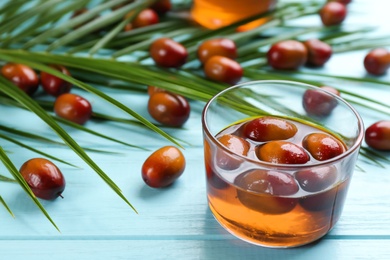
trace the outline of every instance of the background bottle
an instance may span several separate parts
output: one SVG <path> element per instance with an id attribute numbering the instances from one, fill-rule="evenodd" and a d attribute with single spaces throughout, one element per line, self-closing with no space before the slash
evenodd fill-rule
<path id="1" fill-rule="evenodd" d="M 224 26 L 228 25 L 242 19 L 258 14 L 265 12 L 271 9 L 275 6 L 276 0 L 194 0 L 192 9 L 191 14 L 194 20 L 203 26 L 211 29 L 215 29 Z"/>

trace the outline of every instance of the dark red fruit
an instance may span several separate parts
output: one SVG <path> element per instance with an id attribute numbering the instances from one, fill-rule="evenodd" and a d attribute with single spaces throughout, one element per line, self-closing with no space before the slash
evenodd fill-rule
<path id="1" fill-rule="evenodd" d="M 135 17 L 132 21 L 132 22 L 125 25 L 124 29 L 125 31 L 129 31 L 135 28 L 139 28 L 148 26 L 159 23 L 159 17 L 157 13 L 152 9 L 147 8 L 141 11 Z M 133 16 L 133 12 L 131 12 L 126 15 L 125 14 L 125 19 L 129 18 L 129 17 Z"/>
<path id="2" fill-rule="evenodd" d="M 341 215 L 343 207 L 346 197 L 350 180 L 348 179 L 343 182 L 335 186 L 328 190 L 301 198 L 299 203 L 305 210 L 310 211 L 318 212 L 319 211 L 325 211 L 327 214 L 332 215 L 332 221 L 331 225 L 333 225 L 337 222 Z"/>
<path id="3" fill-rule="evenodd" d="M 159 149 L 154 152 L 147 158 L 143 164 L 142 169 L 142 177 L 145 183 L 149 186 L 154 188 L 158 188 L 165 187 L 173 183 L 177 179 L 181 176 L 184 171 L 186 163 L 184 156 L 178 148 L 171 146 L 166 146 Z"/>
<path id="4" fill-rule="evenodd" d="M 298 41 L 292 40 L 284 40 L 286 41 L 281 41 L 271 46 L 267 54 L 268 64 L 275 69 L 295 70 L 306 63 L 308 55 L 308 52 L 304 44 Z"/>
<path id="5" fill-rule="evenodd" d="M 41 85 L 45 92 L 51 95 L 56 97 L 62 94 L 70 92 L 71 88 L 72 88 L 72 84 L 62 79 L 48 73 L 42 71 L 41 74 Z M 51 67 L 59 71 L 68 76 L 70 76 L 70 74 L 68 70 L 63 66 L 59 65 L 51 65 Z"/>
<path id="6" fill-rule="evenodd" d="M 152 86 L 148 86 L 147 91 L 148 91 L 148 95 L 151 96 L 155 93 L 160 92 L 167 92 L 166 90 L 156 87 Z"/>
<path id="7" fill-rule="evenodd" d="M 155 24 L 157 24 L 159 21 L 159 17 L 157 13 L 152 9 L 144 9 L 136 16 L 132 22 L 133 28 L 138 28 L 148 26 Z"/>
<path id="8" fill-rule="evenodd" d="M 338 25 L 342 23 L 345 19 L 347 15 L 347 9 L 345 5 L 341 3 L 337 2 L 328 2 L 321 8 L 320 12 L 319 12 L 322 23 L 326 26 Z"/>
<path id="9" fill-rule="evenodd" d="M 328 2 L 338 2 L 346 5 L 352 2 L 352 0 L 328 0 Z"/>
<path id="10" fill-rule="evenodd" d="M 318 192 L 326 189 L 332 186 L 336 182 L 337 178 L 337 169 L 333 166 L 328 166 L 330 167 L 325 167 L 302 170 L 295 173 L 294 175 L 300 186 L 304 190 L 308 192 Z"/>
<path id="11" fill-rule="evenodd" d="M 367 72 L 374 75 L 381 75 L 385 73 L 386 73 L 390 66 L 390 52 L 386 49 L 382 48 L 379 48 L 372 50 L 365 56 L 364 61 L 364 66 Z"/>
<path id="12" fill-rule="evenodd" d="M 323 66 L 330 58 L 332 54 L 332 49 L 330 45 L 324 42 L 317 39 L 311 39 L 304 42 L 304 44 L 308 51 L 308 57 L 307 64 L 315 66 Z"/>
<path id="13" fill-rule="evenodd" d="M 159 0 L 155 2 L 150 8 L 157 12 L 157 13 L 162 15 L 166 13 L 172 9 L 172 5 L 170 0 Z"/>
<path id="14" fill-rule="evenodd" d="M 54 104 L 54 111 L 58 116 L 78 124 L 83 124 L 87 122 L 90 118 L 92 114 L 92 107 L 88 100 L 80 96 L 73 94 L 69 93 L 65 93 L 57 97 L 57 98 Z"/>
<path id="15" fill-rule="evenodd" d="M 303 148 L 293 143 L 284 141 L 271 141 L 258 147 L 256 152 L 259 159 L 263 161 L 272 163 L 281 164 L 304 164 L 310 160 L 309 156 Z"/>
<path id="16" fill-rule="evenodd" d="M 258 193 L 264 193 L 277 196 L 288 196 L 293 195 L 299 191 L 299 187 L 294 178 L 290 175 L 286 173 L 272 170 L 269 171 L 265 170 L 255 170 L 239 175 L 235 180 L 235 184 L 243 189 Z"/>
<path id="17" fill-rule="evenodd" d="M 188 119 L 190 114 L 190 107 L 189 103 L 183 96 L 167 92 L 156 92 L 150 96 L 148 103 L 148 111 L 151 116 L 157 121 L 163 124 L 168 126 L 179 127 L 183 125 Z"/>
<path id="18" fill-rule="evenodd" d="M 204 64 L 208 59 L 214 56 L 221 56 L 226 57 L 232 59 L 236 59 L 237 55 L 237 50 L 235 42 L 229 39 L 225 38 L 218 38 L 216 39 L 212 39 L 204 41 L 198 48 L 197 52 L 197 56 L 200 61 Z"/>
<path id="19" fill-rule="evenodd" d="M 302 144 L 305 149 L 308 150 L 311 155 L 317 160 L 322 161 L 330 159 L 335 157 L 345 152 L 346 149 L 342 142 L 337 139 L 329 134 L 321 133 L 311 133 L 302 140 Z"/>
<path id="20" fill-rule="evenodd" d="M 228 184 L 224 181 L 214 172 L 213 167 L 213 161 L 211 148 L 208 141 L 206 139 L 204 142 L 204 157 L 207 180 L 207 183 L 213 187 L 213 188 L 220 189 L 224 189 L 228 187 Z"/>
<path id="21" fill-rule="evenodd" d="M 350 179 L 348 179 L 337 185 L 337 194 L 334 202 L 332 208 L 333 209 L 332 214 L 333 214 L 332 219 L 332 227 L 338 221 L 341 215 L 345 202 L 347 195 L 350 182 Z"/>
<path id="22" fill-rule="evenodd" d="M 39 86 L 39 79 L 37 75 L 34 70 L 27 66 L 22 64 L 11 63 L 7 63 L 2 67 L 1 71 L 2 75 L 13 83 L 30 96 L 35 93 Z"/>
<path id="23" fill-rule="evenodd" d="M 222 56 L 213 56 L 206 61 L 204 68 L 204 72 L 207 78 L 220 82 L 223 82 L 228 84 L 233 85 L 239 82 L 243 75 L 243 70 L 240 64 L 233 60 Z"/>
<path id="24" fill-rule="evenodd" d="M 328 86 L 321 86 L 320 88 L 329 92 L 335 95 L 340 96 L 340 92 L 336 89 L 332 87 Z"/>
<path id="25" fill-rule="evenodd" d="M 249 150 L 250 146 L 250 144 L 244 139 L 240 137 L 230 134 L 226 134 L 218 138 L 219 143 L 220 142 L 226 147 L 233 152 L 237 154 L 246 156 Z"/>
<path id="26" fill-rule="evenodd" d="M 337 186 L 334 187 L 328 190 L 318 193 L 304 197 L 300 198 L 299 203 L 303 208 L 309 211 L 315 211 L 313 212 L 322 211 L 329 211 L 333 208 L 335 201 L 337 197 Z"/>
<path id="27" fill-rule="evenodd" d="M 382 120 L 375 123 L 368 127 L 365 132 L 365 143 L 372 148 L 379 150 L 390 151 L 390 121 L 386 120 Z"/>
<path id="28" fill-rule="evenodd" d="M 293 124 L 285 120 L 278 118 L 268 116 L 264 116 L 256 119 L 254 119 L 244 125 L 243 134 L 248 138 L 252 140 L 262 142 L 276 140 L 285 140 L 290 138 L 294 136 L 297 131 L 297 127 Z"/>
<path id="29" fill-rule="evenodd" d="M 181 66 L 187 61 L 188 53 L 185 47 L 179 43 L 172 40 L 168 38 L 160 38 L 153 42 L 150 48 L 150 54 L 152 58 L 158 66 L 167 67 L 172 67 L 176 68 Z"/>
<path id="30" fill-rule="evenodd" d="M 64 177 L 58 167 L 50 161 L 46 159 L 42 158 L 34 158 L 25 162 L 21 167 L 19 171 L 30 187 L 35 196 L 42 199 L 48 200 L 52 200 L 56 198 L 61 195 L 65 188 L 65 181 Z"/>
<path id="31" fill-rule="evenodd" d="M 211 189 L 224 190 L 222 189 L 227 189 L 229 186 L 229 184 L 224 180 L 216 173 L 214 172 L 210 166 L 211 165 L 206 164 L 207 183 L 212 188 L 208 191 L 211 193 L 215 192 Z"/>
<path id="32" fill-rule="evenodd" d="M 220 190 L 227 189 L 229 186 L 229 184 L 220 177 L 217 173 L 213 171 L 213 169 L 210 164 L 207 163 L 205 164 L 206 168 L 206 174 L 207 178 L 208 192 L 211 193 L 215 193 L 215 191 L 214 189 Z"/>
<path id="33" fill-rule="evenodd" d="M 124 31 L 128 32 L 126 31 L 129 31 L 133 29 L 133 27 L 132 23 L 129 23 L 125 25 L 124 30 Z"/>
<path id="34" fill-rule="evenodd" d="M 240 188 L 237 189 L 237 195 L 240 202 L 249 208 L 267 214 L 282 214 L 291 211 L 297 203 L 297 199 L 293 198 L 281 197 L 279 196 L 288 196 L 293 195 L 298 192 L 299 188 L 298 185 L 292 176 L 286 173 L 276 171 L 256 170 L 240 174 L 233 183 Z"/>
<path id="35" fill-rule="evenodd" d="M 236 154 L 246 156 L 249 150 L 250 146 L 250 144 L 244 139 L 238 136 L 237 136 L 230 134 L 226 134 L 218 138 L 219 143 L 220 142 L 231 151 Z M 242 162 L 238 159 L 234 158 L 230 155 L 224 152 L 220 149 L 221 150 L 218 150 L 216 158 L 217 164 L 220 168 L 222 168 L 226 170 L 232 170 L 238 168 L 241 163 Z"/>
<path id="36" fill-rule="evenodd" d="M 320 117 L 329 115 L 333 110 L 337 106 L 338 102 L 335 97 L 331 96 L 331 95 L 319 90 L 310 89 L 306 91 L 303 96 L 302 104 L 306 112 L 311 115 L 320 116 Z M 322 86 L 321 89 L 325 90 L 334 94 L 340 97 L 340 93 L 337 89 L 327 86 Z"/>

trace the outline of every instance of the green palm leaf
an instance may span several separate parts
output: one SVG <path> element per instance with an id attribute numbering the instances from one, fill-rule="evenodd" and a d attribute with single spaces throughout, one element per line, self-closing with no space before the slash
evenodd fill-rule
<path id="1" fill-rule="evenodd" d="M 0 147 L 0 159 L 4 165 L 13 176 L 22 188 L 33 201 L 46 217 L 59 232 L 59 229 L 42 205 L 36 197 L 32 191 L 29 186 L 20 173 L 6 154 L 2 147 Z M 10 213 L 12 215 L 13 215 L 6 203 L 2 199 L 1 202 L 7 209 Z"/>
<path id="2" fill-rule="evenodd" d="M 56 132 L 73 151 L 77 154 L 109 185 L 136 213 L 136 209 L 132 205 L 122 193 L 120 189 L 100 168 L 71 137 L 68 133 L 55 122 L 50 115 L 49 115 L 33 100 L 26 94 L 7 80 L 0 76 L 0 91 L 14 99 L 36 114 L 38 116 L 52 128 L 54 132 Z"/>
<path id="3" fill-rule="evenodd" d="M 35 33 L 40 30 L 40 28 L 47 25 L 47 24 L 54 23 L 56 19 L 59 19 L 68 13 L 72 11 L 77 10 L 83 7 L 89 0 L 82 0 L 78 1 L 72 1 L 69 5 L 59 9 L 49 9 L 50 12 L 44 13 L 45 15 L 39 15 L 39 21 L 26 26 L 19 32 L 15 35 L 12 36 L 7 39 L 3 40 L 2 45 L 4 47 L 8 47 L 11 43 L 19 41 L 25 38 L 29 37 Z"/>
<path id="4" fill-rule="evenodd" d="M 80 37 L 94 30 L 99 29 L 95 26 L 91 30 L 88 25 L 92 19 L 93 19 L 103 11 L 107 9 L 126 2 L 126 0 L 112 0 L 102 4 L 98 5 L 91 9 L 87 12 L 65 22 L 55 27 L 46 30 L 37 36 L 27 42 L 22 47 L 26 49 L 33 47 L 57 36 L 66 34 L 70 30 L 85 23 L 85 26 L 83 26 L 70 35 L 77 35 L 71 37 L 74 39 Z M 133 8 L 125 7 L 122 11 L 125 10 L 122 16 Z M 51 1 L 46 1 L 49 3 L 54 0 L 49 0 Z M 57 47 L 59 43 L 57 41 L 56 45 Z M 35 14 L 39 14 L 39 12 L 35 12 Z M 87 28 L 81 28 L 87 26 Z"/>
<path id="5" fill-rule="evenodd" d="M 67 125 L 71 127 L 91 134 L 102 138 L 108 140 L 124 145 L 134 148 L 145 150 L 149 150 L 142 147 L 128 143 L 92 130 L 85 127 L 85 126 L 77 124 L 65 119 L 56 116 L 52 116 L 55 120 L 63 124 Z M 16 134 L 19 136 L 27 137 L 32 139 L 46 142 L 54 144 L 64 145 L 64 143 L 57 142 L 47 138 L 37 135 L 0 125 L 0 129 L 9 133 Z M 131 123 L 140 126 L 144 126 L 140 122 L 136 121 L 126 120 L 116 120 L 112 117 L 107 116 L 103 114 L 93 113 L 93 118 L 100 119 L 108 119 L 108 118 L 112 121 Z M 10 98 L 0 97 L 0 103 L 22 108 L 26 109 L 25 107 Z M 36 101 L 41 107 L 47 111 L 53 111 L 53 102 L 48 102 L 37 100 Z M 87 150 L 102 153 L 111 153 L 106 151 L 96 149 L 86 148 L 83 147 L 84 150 Z"/>
<path id="6" fill-rule="evenodd" d="M 181 147 L 181 145 L 172 137 L 154 125 L 146 119 L 131 109 L 104 93 L 89 85 L 72 78 L 48 66 L 30 61 L 28 60 L 1 54 L 1 49 L 0 51 L 0 58 L 4 60 L 22 63 L 39 70 L 44 71 L 63 79 L 75 85 L 96 95 L 102 98 L 108 102 L 116 106 L 125 112 L 132 116 L 151 129 L 156 132 L 160 134 L 175 144 Z M 120 64 L 115 64 L 117 68 Z M 104 70 L 109 70 L 106 66 Z M 57 63 L 61 65 L 61 62 Z M 103 67 L 100 69 L 103 71 Z M 50 61 L 53 62 L 53 60 Z"/>
<path id="7" fill-rule="evenodd" d="M 0 202 L 10 214 L 12 217 L 15 217 L 13 213 L 7 204 L 1 196 L 0 197 Z"/>
<path id="8" fill-rule="evenodd" d="M 65 45 L 78 39 L 88 34 L 111 24 L 121 19 L 130 11 L 139 10 L 144 8 L 151 4 L 156 0 L 146 0 L 144 1 L 135 1 L 135 2 L 118 9 L 102 17 L 95 19 L 83 26 L 76 30 L 71 34 L 66 34 L 61 37 L 51 44 L 47 49 L 47 51 L 51 51 Z M 113 0 L 102 4 L 100 9 L 105 9 L 113 7 L 119 3 L 125 2 L 122 0 L 117 1 Z M 90 14 L 85 13 L 89 19 L 92 13 L 94 13 L 94 9 L 91 9 Z M 82 17 L 82 15 L 79 16 Z"/>
<path id="9" fill-rule="evenodd" d="M 62 142 L 60 142 L 47 138 L 44 137 L 40 135 L 30 133 L 30 132 L 23 131 L 8 127 L 4 126 L 0 126 L 0 130 L 7 132 L 7 137 L 9 137 L 9 134 L 16 135 L 19 137 L 22 137 L 31 139 L 37 142 L 45 142 L 51 144 L 63 146 L 66 146 L 66 144 Z M 89 151 L 99 153 L 114 154 L 118 154 L 115 152 L 106 151 L 104 150 L 94 149 L 86 147 L 82 147 L 85 151 Z M 138 146 L 134 146 L 130 144 L 126 143 L 124 143 L 119 140 L 115 139 L 111 141 L 113 141 L 133 147 L 137 147 L 138 149 Z M 112 138 L 104 136 L 103 137 L 103 138 L 107 138 L 109 140 L 113 139 Z M 141 147 L 140 147 L 140 149 L 145 149 Z"/>
<path id="10" fill-rule="evenodd" d="M 0 133 L 0 138 L 3 139 L 7 140 L 18 145 L 34 152 L 44 156 L 50 158 L 54 160 L 73 167 L 78 167 L 59 158 L 46 153 L 32 147 L 23 143 L 8 136 Z"/>
<path id="11" fill-rule="evenodd" d="M 17 181 L 13 179 L 2 175 L 0 175 L 0 181 L 7 182 L 15 182 Z"/>
<path id="12" fill-rule="evenodd" d="M 52 0 L 50 1 L 42 2 L 41 4 L 35 5 L 30 8 L 19 14 L 14 16 L 6 21 L 3 22 L 0 27 L 0 34 L 2 34 L 13 31 L 17 28 L 22 24 L 30 19 L 40 13 L 44 13 L 52 9 L 62 1 L 60 0 Z"/>

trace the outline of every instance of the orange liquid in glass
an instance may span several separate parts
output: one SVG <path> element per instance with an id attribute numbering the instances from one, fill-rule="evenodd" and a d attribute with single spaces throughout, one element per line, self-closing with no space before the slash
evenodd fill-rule
<path id="1" fill-rule="evenodd" d="M 337 222 L 340 217 L 347 194 L 351 173 L 338 173 L 339 177 L 329 188 L 316 192 L 307 192 L 300 187 L 298 193 L 288 196 L 277 196 L 266 193 L 254 192 L 238 186 L 236 180 L 245 172 L 253 170 L 253 166 L 246 170 L 242 165 L 238 168 L 239 161 L 235 160 L 226 163 L 226 156 L 219 150 L 211 150 L 211 143 L 205 140 L 205 160 L 207 179 L 207 190 L 209 206 L 218 222 L 231 233 L 242 239 L 251 243 L 258 244 L 268 247 L 293 247 L 307 244 L 316 240 L 327 234 Z M 299 144 L 299 140 L 308 133 L 317 132 L 325 132 L 320 129 L 300 123 L 294 122 L 299 130 L 294 142 Z M 243 124 L 233 125 L 223 130 L 217 137 L 226 134 L 239 134 Z M 221 158 L 224 158 L 224 167 L 230 167 L 233 169 L 220 169 Z M 256 145 L 251 144 L 250 150 L 254 150 Z M 256 155 L 252 156 L 248 153 L 248 157 L 254 159 Z M 294 172 L 283 171 L 294 176 Z M 316 163 L 312 160 L 309 164 Z"/>
<path id="2" fill-rule="evenodd" d="M 316 240 L 327 234 L 338 220 L 341 214 L 349 183 L 349 178 L 343 182 L 333 187 L 331 190 L 311 196 L 295 198 L 298 202 L 292 210 L 283 214 L 270 214 L 264 213 L 259 209 L 254 209 L 244 205 L 237 195 L 237 189 L 230 184 L 226 183 L 223 190 L 215 187 L 209 181 L 207 186 L 208 192 L 209 207 L 220 224 L 226 228 L 231 233 L 250 243 L 259 244 L 268 247 L 292 247 L 307 244 Z M 330 204 L 322 209 L 309 210 L 302 207 L 302 203 L 312 204 L 319 203 L 324 203 L 317 201 L 322 197 L 330 202 L 334 202 L 334 206 Z M 268 200 L 279 199 L 280 197 L 248 193 L 247 198 L 259 200 Z"/>
<path id="3" fill-rule="evenodd" d="M 203 26 L 211 29 L 215 29 L 220 27 L 225 26 L 248 17 L 263 13 L 273 8 L 277 0 L 239 0 L 241 1 L 233 0 L 194 0 L 193 6 L 191 12 L 191 14 L 195 21 Z M 252 24 L 251 28 L 255 25 L 259 26 L 259 23 L 255 24 Z"/>

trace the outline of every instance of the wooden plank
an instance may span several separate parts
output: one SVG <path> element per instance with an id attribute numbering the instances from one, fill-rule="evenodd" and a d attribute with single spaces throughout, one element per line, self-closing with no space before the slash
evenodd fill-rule
<path id="1" fill-rule="evenodd" d="M 27 257 L 32 260 L 53 259 L 93 259 L 97 260 L 116 259 L 186 259 L 190 260 L 239 259 L 274 259 L 309 260 L 314 259 L 318 260 L 375 259 L 390 259 L 389 241 L 380 239 L 366 239 L 322 240 L 317 244 L 298 248 L 286 249 L 272 249 L 255 246 L 237 240 L 227 239 L 220 240 L 216 239 L 201 240 L 186 238 L 188 239 L 146 240 L 128 239 L 106 240 L 34 240 L 0 241 L 1 259 L 17 259 Z"/>

